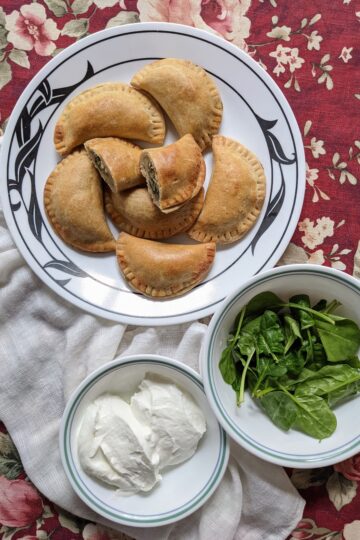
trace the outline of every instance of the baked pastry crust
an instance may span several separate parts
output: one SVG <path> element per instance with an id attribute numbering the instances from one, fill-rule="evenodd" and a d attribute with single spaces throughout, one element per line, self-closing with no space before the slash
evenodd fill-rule
<path id="1" fill-rule="evenodd" d="M 133 87 L 145 91 L 155 98 L 168 115 L 180 136 L 191 133 L 202 150 L 211 145 L 211 137 L 218 132 L 222 118 L 223 106 L 219 92 L 213 80 L 203 68 L 190 61 L 172 58 L 167 58 L 150 63 L 135 74 L 131 81 Z"/>
<path id="2" fill-rule="evenodd" d="M 149 192 L 155 205 L 163 212 L 173 212 L 197 194 L 201 188 L 205 180 L 206 170 L 205 163 L 200 149 L 191 134 L 187 134 L 174 143 L 160 148 L 154 148 L 143 150 L 140 157 L 140 169 L 146 180 Z"/>
<path id="3" fill-rule="evenodd" d="M 263 168 L 255 154 L 237 141 L 217 134 L 213 139 L 214 165 L 210 182 L 206 195 L 203 208 L 197 220 L 188 232 L 191 238 L 203 242 L 213 241 L 224 244 L 235 242 L 241 238 L 256 222 L 264 202 L 266 186 L 266 181 Z"/>
<path id="4" fill-rule="evenodd" d="M 116 193 L 145 183 L 144 177 L 141 175 L 139 162 L 141 151 L 140 147 L 128 141 L 113 137 L 106 137 L 104 138 L 95 138 L 85 142 L 84 146 L 91 160 L 98 171 L 102 178 L 113 192 Z"/>
<path id="5" fill-rule="evenodd" d="M 47 216 L 56 233 L 68 244 L 78 249 L 91 252 L 106 252 L 115 250 L 115 241 L 106 221 L 103 206 L 103 194 L 101 186 L 101 180 L 96 170 L 89 159 L 85 150 L 81 150 L 73 153 L 58 163 L 46 182 L 44 190 L 44 204 Z"/>
<path id="6" fill-rule="evenodd" d="M 178 211 L 166 214 L 162 212 L 154 205 L 146 187 L 138 187 L 116 194 L 107 190 L 105 193 L 105 208 L 107 213 L 117 228 L 130 234 L 139 237 L 151 239 L 163 239 L 171 237 L 178 233 L 185 231 L 194 223 L 202 208 L 204 200 L 204 191 L 203 189 L 192 199 L 180 208 Z"/>
<path id="7" fill-rule="evenodd" d="M 54 146 L 61 156 L 66 155 L 77 146 L 92 138 L 113 136 L 123 138 L 136 139 L 152 143 L 162 144 L 165 136 L 165 121 L 162 113 L 151 99 L 127 84 L 119 82 L 108 82 L 91 87 L 73 98 L 65 107 L 56 124 L 54 134 Z"/>
<path id="8" fill-rule="evenodd" d="M 215 257 L 216 244 L 212 242 L 204 244 L 188 245 L 171 244 L 138 238 L 123 232 L 119 235 L 116 246 L 117 259 L 121 270 L 125 278 L 133 288 L 150 297 L 168 298 L 180 295 L 193 288 L 197 283 L 201 281 L 209 270 Z"/>

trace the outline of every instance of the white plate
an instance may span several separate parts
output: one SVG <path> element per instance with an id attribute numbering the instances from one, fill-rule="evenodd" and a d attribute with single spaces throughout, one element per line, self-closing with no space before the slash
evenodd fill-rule
<path id="1" fill-rule="evenodd" d="M 281 91 L 268 74 L 245 53 L 215 35 L 185 26 L 163 23 L 142 23 L 104 30 L 75 43 L 49 62 L 32 80 L 20 98 L 12 114 L 5 133 L 0 166 L 0 194 L 7 224 L 20 251 L 30 266 L 44 282 L 61 296 L 76 305 L 97 315 L 122 322 L 145 325 L 171 324 L 193 320 L 212 313 L 220 302 L 239 285 L 262 270 L 273 267 L 291 239 L 302 207 L 305 185 L 305 165 L 302 139 L 292 111 Z M 264 167 L 267 179 L 267 194 L 262 212 L 255 226 L 241 241 L 225 247 L 219 247 L 212 270 L 203 282 L 185 295 L 169 300 L 153 300 L 133 292 L 122 278 L 114 255 L 89 255 L 70 248 L 54 233 L 46 217 L 43 206 L 43 189 L 46 179 L 58 160 L 52 141 L 55 122 L 68 101 L 83 90 L 100 82 L 115 80 L 128 82 L 136 71 L 149 62 L 162 57 L 177 57 L 189 59 L 202 66 L 214 77 L 223 99 L 224 111 L 221 133 L 240 141 L 258 155 Z M 205 154 L 208 183 L 211 171 L 211 152 Z M 174 140 L 174 133 L 170 130 L 165 144 Z M 179 235 L 173 242 L 187 241 L 185 235 Z"/>
<path id="2" fill-rule="evenodd" d="M 219 484 L 226 469 L 229 456 L 229 449 L 226 434 L 218 422 L 209 405 L 199 375 L 190 368 L 170 358 L 153 355 L 133 355 L 107 364 L 87 377 L 70 398 L 63 415 L 59 439 L 61 456 L 65 471 L 74 489 L 82 500 L 96 512 L 115 522 L 134 526 L 151 527 L 167 524 L 184 518 L 202 506 Z M 119 394 L 125 397 L 134 392 L 146 373 L 158 374 L 169 379 L 191 395 L 201 409 L 206 419 L 207 429 L 198 446 L 196 453 L 186 462 L 163 471 L 161 483 L 146 494 L 139 494 L 128 497 L 119 495 L 116 490 L 94 480 L 83 471 L 79 462 L 77 450 L 77 437 L 84 411 L 91 402 L 104 392 Z"/>
<path id="3" fill-rule="evenodd" d="M 285 301 L 294 294 L 308 294 L 313 304 L 323 298 L 329 301 L 336 299 L 343 304 L 335 313 L 347 317 L 360 324 L 360 287 L 358 281 L 345 273 L 330 268 L 306 264 L 304 265 L 291 265 L 270 270 L 250 280 L 228 297 L 218 309 L 211 320 L 202 351 L 201 369 L 205 390 L 211 406 L 219 421 L 231 437 L 250 452 L 263 459 L 284 466 L 300 468 L 309 468 L 327 466 L 351 457 L 360 451 L 360 425 L 354 421 L 360 410 L 360 395 L 338 404 L 333 410 L 337 418 L 337 428 L 333 434 L 321 442 L 293 428 L 286 432 L 274 425 L 255 400 L 247 394 L 244 402 L 240 407 L 236 406 L 235 394 L 231 386 L 225 383 L 221 375 L 218 365 L 222 350 L 226 347 L 227 337 L 240 310 L 257 294 L 264 291 L 272 291 Z"/>

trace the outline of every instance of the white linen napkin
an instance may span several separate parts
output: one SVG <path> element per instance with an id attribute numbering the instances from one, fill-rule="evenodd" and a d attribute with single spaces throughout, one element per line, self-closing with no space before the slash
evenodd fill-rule
<path id="1" fill-rule="evenodd" d="M 283 469 L 260 460 L 233 443 L 228 467 L 222 482 L 207 503 L 192 515 L 175 524 L 156 528 L 142 529 L 115 525 L 90 510 L 74 493 L 62 468 L 58 445 L 58 432 L 61 418 L 68 396 L 89 372 L 118 356 L 139 353 L 157 353 L 175 358 L 198 370 L 198 358 L 206 327 L 203 322 L 156 328 L 130 327 L 102 319 L 82 311 L 59 297 L 40 281 L 26 264 L 12 241 L 0 208 L 0 354 L 1 364 L 0 395 L 0 418 L 5 424 L 18 450 L 28 477 L 47 498 L 71 513 L 122 531 L 139 540 L 261 540 L 281 540 L 286 538 L 301 518 L 305 502 L 292 485 Z"/>

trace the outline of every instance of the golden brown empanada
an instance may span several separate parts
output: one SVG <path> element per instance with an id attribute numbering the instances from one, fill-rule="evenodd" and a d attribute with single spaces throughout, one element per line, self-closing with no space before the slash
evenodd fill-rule
<path id="1" fill-rule="evenodd" d="M 206 171 L 205 163 L 199 147 L 191 134 L 187 134 L 177 141 L 164 147 L 147 149 L 142 151 L 140 158 L 140 169 L 146 180 L 149 192 L 154 203 L 159 207 L 162 212 L 170 212 L 174 211 L 197 194 L 204 183 Z"/>
<path id="2" fill-rule="evenodd" d="M 117 260 L 126 280 L 137 290 L 150 297 L 159 297 L 163 298 L 176 296 L 188 291 L 201 281 L 209 270 L 215 257 L 216 244 L 212 242 L 204 244 L 190 245 L 168 244 L 136 237 L 123 232 L 119 236 L 116 245 Z"/>
<path id="3" fill-rule="evenodd" d="M 123 138 L 136 139 L 153 143 L 162 144 L 165 136 L 165 123 L 162 113 L 152 100 L 125 83 L 115 82 L 108 82 L 90 88 L 76 96 L 67 104 L 56 124 L 54 134 L 54 142 L 56 150 L 63 156 L 69 153 L 72 149 L 90 139 L 97 137 L 106 137 L 113 136 Z"/>
<path id="4" fill-rule="evenodd" d="M 200 212 L 203 205 L 204 197 L 204 191 L 203 189 L 192 199 L 181 207 L 178 211 L 166 214 L 160 211 L 153 203 L 146 187 L 137 187 L 117 194 L 111 192 L 107 190 L 105 193 L 105 207 L 107 213 L 118 228 L 135 236 L 151 239 L 161 239 L 168 238 L 186 230 L 193 224 Z"/>
<path id="5" fill-rule="evenodd" d="M 89 140 L 84 143 L 85 148 L 90 158 L 103 179 L 114 193 L 131 188 L 138 185 L 144 184 L 145 180 L 140 171 L 140 167 L 139 163 L 141 151 L 140 147 L 128 141 L 113 137 L 107 137 L 105 138 L 97 138 Z"/>
<path id="6" fill-rule="evenodd" d="M 115 250 L 115 240 L 107 224 L 103 207 L 103 195 L 100 177 L 90 160 L 85 150 L 81 150 L 73 153 L 58 163 L 46 182 L 44 190 L 44 206 L 50 222 L 55 230 L 65 242 L 78 249 L 93 252 L 105 252 Z"/>
<path id="7" fill-rule="evenodd" d="M 239 142 L 223 136 L 218 135 L 213 138 L 214 165 L 210 182 L 206 195 L 203 208 L 197 220 L 188 232 L 191 238 L 203 242 L 213 241 L 224 244 L 233 242 L 241 238 L 255 223 L 261 210 L 264 201 L 266 181 L 262 165 L 254 154 Z"/>
<path id="8" fill-rule="evenodd" d="M 180 136 L 191 133 L 201 149 L 210 146 L 212 136 L 218 132 L 222 117 L 223 106 L 219 92 L 213 80 L 204 69 L 190 61 L 172 58 L 167 58 L 150 63 L 136 73 L 130 82 L 135 88 L 145 91 L 155 98 L 170 118 Z"/>

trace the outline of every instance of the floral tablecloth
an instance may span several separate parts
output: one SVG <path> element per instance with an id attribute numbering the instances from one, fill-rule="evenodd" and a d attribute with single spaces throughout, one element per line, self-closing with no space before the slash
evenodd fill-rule
<path id="1" fill-rule="evenodd" d="M 7 120 L 18 97 L 32 76 L 59 51 L 90 33 L 113 26 L 141 21 L 168 21 L 186 24 L 214 32 L 247 51 L 276 81 L 290 102 L 302 131 L 306 156 L 306 192 L 303 210 L 291 243 L 283 257 L 282 262 L 308 262 L 330 266 L 360 277 L 360 222 L 359 218 L 360 142 L 360 3 L 356 0 L 304 0 L 297 2 L 291 0 L 54 0 L 14 2 L 10 0 L 2 0 L 0 10 L 0 118 L 1 132 L 6 129 Z M 45 499 L 28 480 L 16 450 L 4 426 L 0 425 L 0 537 L 4 539 L 72 539 L 101 540 L 126 537 L 67 514 Z M 360 540 L 360 455 L 335 466 L 310 470 L 289 470 L 288 474 L 306 501 L 304 516 L 292 534 L 291 539 L 304 539 Z"/>

